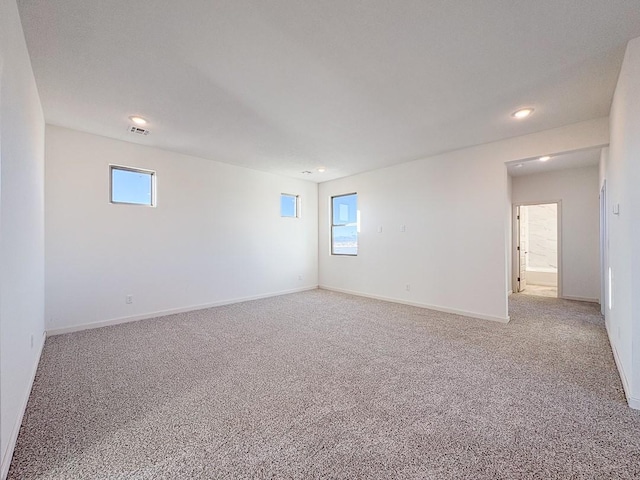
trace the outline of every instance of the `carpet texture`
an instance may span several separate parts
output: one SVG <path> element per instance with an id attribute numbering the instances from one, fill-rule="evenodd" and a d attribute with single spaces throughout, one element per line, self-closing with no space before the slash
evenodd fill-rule
<path id="1" fill-rule="evenodd" d="M 511 479 L 640 478 L 640 413 L 628 409 L 597 305 L 531 296 L 511 295 L 511 323 L 506 325 L 321 290 L 317 290 L 47 338 L 8 478 L 14 479 L 355 478 Z"/>

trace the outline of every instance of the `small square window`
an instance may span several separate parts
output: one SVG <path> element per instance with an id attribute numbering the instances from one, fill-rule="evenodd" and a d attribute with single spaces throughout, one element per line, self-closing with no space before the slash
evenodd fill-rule
<path id="1" fill-rule="evenodd" d="M 116 204 L 124 204 L 150 206 L 155 206 L 155 172 L 147 170 L 110 165 L 110 202 Z"/>
<path id="2" fill-rule="evenodd" d="M 282 193 L 281 196 L 280 207 L 281 213 L 281 217 L 295 218 L 299 217 L 299 196 L 290 194 L 286 194 Z"/>

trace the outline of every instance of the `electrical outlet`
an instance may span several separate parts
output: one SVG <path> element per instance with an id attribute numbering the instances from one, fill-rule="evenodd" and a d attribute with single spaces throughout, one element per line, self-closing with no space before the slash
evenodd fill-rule
<path id="1" fill-rule="evenodd" d="M 401 225 L 400 230 L 400 232 L 406 232 L 406 227 L 405 225 Z"/>
<path id="2" fill-rule="evenodd" d="M 30 336 L 30 347 L 33 348 L 34 346 L 34 337 L 32 333 Z"/>
<path id="3" fill-rule="evenodd" d="M 301 273 L 299 276 L 298 274 L 298 279 L 299 281 L 303 280 L 303 276 Z"/>
<path id="4" fill-rule="evenodd" d="M 377 231 L 378 233 L 382 233 L 382 226 L 378 226 Z"/>
<path id="5" fill-rule="evenodd" d="M 132 304 L 133 302 L 133 295 L 129 294 L 130 295 L 126 295 L 125 299 L 125 303 L 128 304 Z"/>
<path id="6" fill-rule="evenodd" d="M 405 289 L 407 290 L 405 291 L 410 291 L 410 284 L 406 284 Z"/>

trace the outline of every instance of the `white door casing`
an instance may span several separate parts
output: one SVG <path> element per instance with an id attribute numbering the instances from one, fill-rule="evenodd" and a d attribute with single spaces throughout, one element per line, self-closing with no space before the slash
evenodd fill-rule
<path id="1" fill-rule="evenodd" d="M 518 241 L 517 245 L 518 253 L 517 257 L 518 259 L 518 280 L 517 291 L 522 293 L 526 288 L 526 269 L 527 263 L 526 264 L 527 247 L 528 249 L 527 242 L 528 234 L 527 230 L 528 226 L 526 217 L 527 213 L 526 208 L 518 207 L 517 215 L 518 225 Z"/>

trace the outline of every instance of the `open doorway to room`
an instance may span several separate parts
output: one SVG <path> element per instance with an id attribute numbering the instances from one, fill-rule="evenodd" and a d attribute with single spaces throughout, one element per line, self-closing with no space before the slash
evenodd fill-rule
<path id="1" fill-rule="evenodd" d="M 560 255 L 559 237 L 560 213 L 561 201 L 529 204 L 514 205 L 514 261 L 515 270 L 514 293 L 550 297 L 559 297 Z"/>
<path id="2" fill-rule="evenodd" d="M 601 289 L 601 277 L 606 271 L 599 245 L 606 243 L 601 236 L 607 227 L 600 224 L 601 211 L 606 208 L 604 201 L 606 191 L 601 191 L 600 170 L 599 166 L 603 152 L 602 147 L 585 149 L 511 161 L 507 163 L 508 201 L 506 210 L 509 240 L 506 246 L 508 283 L 508 293 L 526 302 L 528 295 L 547 295 L 563 299 L 597 303 L 605 296 Z M 598 192 L 602 198 L 602 204 L 598 204 Z"/>

